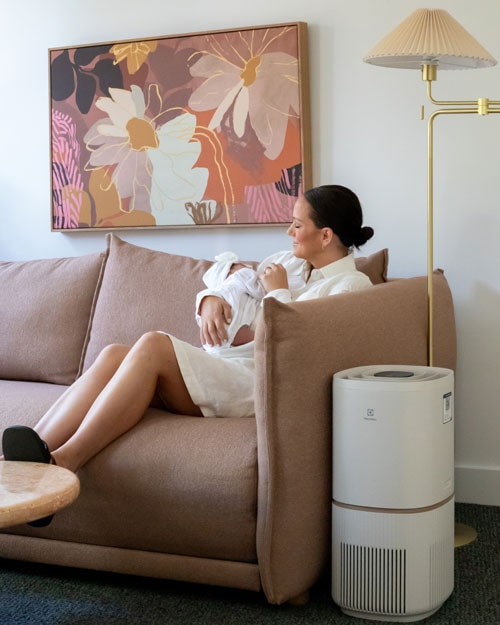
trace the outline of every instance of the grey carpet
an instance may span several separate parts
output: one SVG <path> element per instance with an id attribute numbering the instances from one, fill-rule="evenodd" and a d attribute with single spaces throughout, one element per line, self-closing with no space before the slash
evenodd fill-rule
<path id="1" fill-rule="evenodd" d="M 269 605 L 261 594 L 227 589 L 45 566 L 0 559 L 0 625 L 7 625 L 188 625 L 352 625 L 370 622 L 345 616 L 332 601 L 328 574 L 313 588 L 310 603 L 300 607 Z M 455 521 L 473 526 L 478 532 L 478 540 L 455 550 L 455 589 L 451 597 L 436 614 L 422 622 L 434 625 L 500 625 L 500 508 L 457 503 Z"/>

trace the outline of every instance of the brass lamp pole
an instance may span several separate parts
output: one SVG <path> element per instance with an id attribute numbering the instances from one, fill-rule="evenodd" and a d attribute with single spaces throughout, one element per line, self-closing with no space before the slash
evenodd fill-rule
<path id="1" fill-rule="evenodd" d="M 428 236 L 427 280 L 428 302 L 428 365 L 433 366 L 433 282 L 432 278 L 433 270 L 433 218 L 434 204 L 433 200 L 434 172 L 433 152 L 434 142 L 434 122 L 438 116 L 449 114 L 455 115 L 466 114 L 475 114 L 484 115 L 500 113 L 500 101 L 492 101 L 486 98 L 480 98 L 476 101 L 437 101 L 432 96 L 432 81 L 436 79 L 436 65 L 422 65 L 422 78 L 427 81 L 427 95 L 432 104 L 449 107 L 436 110 L 428 117 L 428 145 L 427 198 L 428 216 L 427 220 Z"/>
<path id="2" fill-rule="evenodd" d="M 434 166 L 433 158 L 434 142 L 434 122 L 438 116 L 450 114 L 454 115 L 469 114 L 487 115 L 491 113 L 500 113 L 500 102 L 483 98 L 467 101 L 444 101 L 434 99 L 432 95 L 432 84 L 437 78 L 437 69 L 470 69 L 493 66 L 498 62 L 446 11 L 438 9 L 418 9 L 369 51 L 363 60 L 372 64 L 407 69 L 421 69 L 423 80 L 427 82 L 427 93 L 429 101 L 434 105 L 445 107 L 432 112 L 428 119 L 427 188 L 427 284 L 428 306 L 428 365 L 433 366 L 433 280 L 434 262 L 433 258 Z"/>

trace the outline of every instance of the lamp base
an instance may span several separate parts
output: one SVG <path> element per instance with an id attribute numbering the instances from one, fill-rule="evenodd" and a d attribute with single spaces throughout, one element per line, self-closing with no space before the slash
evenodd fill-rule
<path id="1" fill-rule="evenodd" d="M 463 546 L 469 544 L 474 541 L 477 537 L 477 531 L 473 528 L 464 524 L 456 523 L 455 525 L 454 544 L 455 548 Z"/>

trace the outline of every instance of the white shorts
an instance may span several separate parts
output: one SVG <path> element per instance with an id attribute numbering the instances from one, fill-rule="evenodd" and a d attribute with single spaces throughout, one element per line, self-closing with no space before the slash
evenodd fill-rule
<path id="1" fill-rule="evenodd" d="M 158 331 L 168 335 L 172 342 L 183 378 L 192 400 L 200 409 L 204 417 L 246 417 L 255 415 L 254 398 L 254 342 L 236 347 L 229 347 L 215 354 L 209 353 L 200 348 L 196 347 L 165 332 Z"/>

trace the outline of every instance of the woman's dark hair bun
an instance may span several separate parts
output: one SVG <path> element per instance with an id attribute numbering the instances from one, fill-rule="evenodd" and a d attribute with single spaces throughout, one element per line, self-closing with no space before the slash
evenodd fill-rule
<path id="1" fill-rule="evenodd" d="M 313 209 L 311 217 L 317 228 L 329 227 L 337 235 L 344 246 L 348 248 L 353 246 L 357 248 L 367 242 L 374 234 L 373 228 L 363 225 L 363 215 L 360 202 L 356 194 L 346 187 L 339 185 L 322 185 L 308 190 L 304 193 L 304 197 Z"/>
<path id="2" fill-rule="evenodd" d="M 354 246 L 358 247 L 364 244 L 370 239 L 374 236 L 374 229 L 369 226 L 364 226 L 360 229 L 359 234 L 358 242 L 354 242 Z"/>

